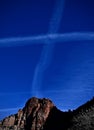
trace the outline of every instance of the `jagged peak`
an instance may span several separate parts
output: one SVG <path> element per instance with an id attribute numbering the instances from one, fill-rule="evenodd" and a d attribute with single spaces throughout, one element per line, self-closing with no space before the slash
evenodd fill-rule
<path id="1" fill-rule="evenodd" d="M 71 130 L 75 129 L 76 130 L 81 130 L 82 127 L 84 127 L 84 129 L 85 130 L 87 130 L 86 126 L 87 127 L 89 128 L 87 129 L 92 128 L 93 130 L 94 126 L 93 119 L 94 119 L 93 115 L 94 115 L 94 97 L 89 101 L 81 106 L 75 110 L 73 111 L 63 112 L 58 109 L 53 103 L 50 99 L 46 98 L 41 98 L 31 97 L 26 103 L 23 109 L 19 109 L 17 114 L 12 115 L 8 117 L 7 117 L 0 122 L 0 130 L 53 130 L 51 129 L 58 130 L 56 129 L 63 130 Z M 84 126 L 83 125 L 84 120 L 88 123 L 84 123 Z M 75 125 L 76 123 L 79 127 L 79 129 Z M 93 108 L 91 112 L 91 109 L 90 108 Z M 92 123 L 92 126 L 89 124 Z M 90 110 L 90 111 L 86 111 L 86 110 Z M 80 123 L 80 127 L 79 125 Z"/>

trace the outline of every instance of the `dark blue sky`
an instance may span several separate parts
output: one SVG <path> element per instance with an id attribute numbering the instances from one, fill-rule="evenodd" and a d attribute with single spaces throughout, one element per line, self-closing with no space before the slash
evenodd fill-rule
<path id="1" fill-rule="evenodd" d="M 45 42 L 36 40 L 38 44 L 33 43 L 27 40 L 24 45 L 22 41 L 16 43 L 8 47 L 8 39 L 14 38 L 16 40 L 19 36 L 20 38 L 27 37 L 40 36 L 45 35 L 49 33 L 53 33 L 62 34 L 70 33 L 70 34 L 72 40 L 74 38 L 71 34 L 77 32 L 81 33 L 83 32 L 88 34 L 89 36 L 92 31 L 92 37 L 94 37 L 94 0 L 65 0 L 62 2 L 64 0 L 30 0 L 24 1 L 12 0 L 6 1 L 8 0 L 1 0 L 0 3 L 0 104 L 1 102 L 0 109 L 0 118 L 15 112 L 21 107 L 23 107 L 27 99 L 33 96 L 44 97 L 50 98 L 60 109 L 65 110 L 70 109 L 74 109 L 94 96 L 94 38 L 91 40 L 86 40 L 87 36 L 86 36 L 85 40 L 81 41 L 77 40 L 72 41 L 69 40 L 66 42 L 62 40 L 59 43 L 49 42 L 49 38 L 44 41 Z M 1 39 L 5 40 L 5 46 L 1 46 Z M 59 2 L 61 1 L 62 5 L 61 8 Z M 81 37 L 78 35 L 78 39 Z M 22 44 L 20 47 L 20 42 Z M 58 18 L 59 20 L 55 19 Z"/>

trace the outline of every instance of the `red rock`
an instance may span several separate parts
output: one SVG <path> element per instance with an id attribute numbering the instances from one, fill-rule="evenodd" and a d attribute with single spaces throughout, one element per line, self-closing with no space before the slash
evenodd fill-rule
<path id="1" fill-rule="evenodd" d="M 13 129 L 16 129 L 14 130 L 22 128 L 28 130 L 37 130 L 35 129 L 40 130 L 42 128 L 46 121 L 47 117 L 48 117 L 51 110 L 54 106 L 54 104 L 50 100 L 45 98 L 41 99 L 39 99 L 34 97 L 30 99 L 29 99 L 26 104 L 24 108 L 22 110 L 20 109 L 17 114 L 9 116 L 10 117 L 5 118 L 2 122 L 2 126 L 7 128 L 8 127 L 13 127 Z"/>
<path id="2" fill-rule="evenodd" d="M 57 109 L 54 105 L 50 100 L 45 98 L 41 99 L 40 99 L 34 97 L 30 99 L 29 99 L 26 104 L 24 108 L 19 110 L 17 114 L 7 117 L 2 121 L 0 121 L 0 130 L 83 130 L 94 130 L 94 98 L 90 101 L 89 101 L 85 104 L 81 106 L 77 109 L 73 111 L 63 112 Z"/>

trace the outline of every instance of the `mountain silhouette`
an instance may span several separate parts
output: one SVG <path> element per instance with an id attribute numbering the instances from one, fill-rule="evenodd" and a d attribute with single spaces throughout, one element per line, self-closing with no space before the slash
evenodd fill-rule
<path id="1" fill-rule="evenodd" d="M 54 105 L 52 101 L 46 98 L 38 99 L 40 98 L 32 97 L 26 103 L 23 109 L 20 109 L 17 114 L 11 115 L 10 116 L 5 118 L 1 121 L 0 122 L 0 130 L 94 130 L 94 98 L 91 99 L 91 100 L 79 107 L 75 110 L 72 111 L 70 110 L 66 112 L 61 111 Z"/>

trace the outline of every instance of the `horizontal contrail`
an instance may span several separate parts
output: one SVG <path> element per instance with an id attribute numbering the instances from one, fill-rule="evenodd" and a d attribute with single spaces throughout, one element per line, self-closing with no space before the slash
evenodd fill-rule
<path id="1" fill-rule="evenodd" d="M 10 92 L 8 93 L 4 92 L 0 92 L 0 96 L 11 95 L 19 95 L 30 94 L 30 92 Z"/>
<path id="2" fill-rule="evenodd" d="M 16 111 L 17 110 L 18 112 L 19 108 L 19 107 L 15 108 L 10 108 L 0 109 L 0 112 L 4 112 L 11 111 Z"/>
<path id="3" fill-rule="evenodd" d="M 55 33 L 57 34 L 49 34 L 36 36 L 24 37 L 20 37 L 4 38 L 0 39 L 0 47 L 17 46 L 32 44 L 51 44 L 51 43 L 53 44 L 58 42 L 62 42 L 75 41 L 83 41 L 87 40 L 85 41 L 90 41 L 94 40 L 94 32 L 72 32 L 68 33 L 64 33 L 62 34 Z M 51 42 L 45 42 L 49 40 Z"/>

